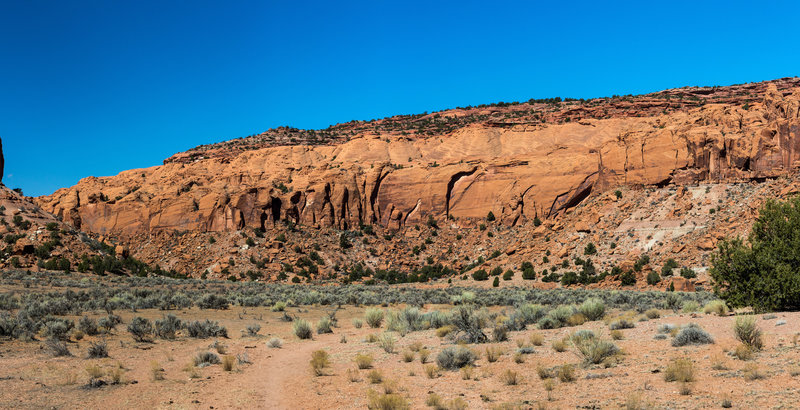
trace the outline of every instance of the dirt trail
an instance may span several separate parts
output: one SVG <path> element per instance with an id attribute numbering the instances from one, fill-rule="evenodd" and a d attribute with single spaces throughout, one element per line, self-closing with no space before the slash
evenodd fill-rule
<path id="1" fill-rule="evenodd" d="M 256 386 L 257 393 L 264 397 L 260 408 L 271 409 L 292 409 L 305 408 L 301 403 L 307 402 L 304 396 L 310 393 L 302 387 L 306 384 L 310 373 L 309 360 L 313 351 L 321 349 L 330 344 L 330 339 L 317 337 L 312 341 L 289 341 L 280 349 L 272 349 L 266 350 L 263 357 L 255 360 L 254 367 L 246 379 L 241 380 L 242 385 Z"/>

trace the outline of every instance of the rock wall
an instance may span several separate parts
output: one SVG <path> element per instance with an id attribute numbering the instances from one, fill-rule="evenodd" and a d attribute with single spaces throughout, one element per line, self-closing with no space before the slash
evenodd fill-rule
<path id="1" fill-rule="evenodd" d="M 310 226 L 345 229 L 362 224 L 380 224 L 393 228 L 425 222 L 430 215 L 441 222 L 450 216 L 461 221 L 477 221 L 491 211 L 507 224 L 517 224 L 529 217 L 554 218 L 595 192 L 619 186 L 773 178 L 800 166 L 800 90 L 785 95 L 772 85 L 763 95 L 763 101 L 745 105 L 713 104 L 660 116 L 578 120 L 563 124 L 499 127 L 490 124 L 472 125 L 448 134 L 415 139 L 393 134 L 361 134 L 335 146 L 282 146 L 244 152 L 231 158 L 215 158 L 127 171 L 113 177 L 85 178 L 76 185 L 37 199 L 42 207 L 81 229 L 104 235 L 126 236 L 163 229 L 218 231 L 264 226 L 287 220 Z"/>

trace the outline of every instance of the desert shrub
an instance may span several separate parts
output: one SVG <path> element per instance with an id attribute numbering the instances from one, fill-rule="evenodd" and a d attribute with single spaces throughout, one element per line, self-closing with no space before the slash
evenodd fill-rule
<path id="1" fill-rule="evenodd" d="M 694 381 L 694 370 L 692 361 L 687 358 L 676 358 L 669 363 L 664 372 L 664 377 L 665 381 L 670 382 L 676 381 L 679 382 L 686 383 Z"/>
<path id="2" fill-rule="evenodd" d="M 471 276 L 472 276 L 473 280 L 478 281 L 483 281 L 488 280 L 488 274 L 485 270 L 481 269 L 477 270 L 477 271 L 473 272 Z"/>
<path id="3" fill-rule="evenodd" d="M 485 327 L 487 320 L 486 316 L 480 312 L 476 312 L 472 306 L 466 305 L 462 305 L 454 308 L 451 313 L 451 321 L 457 333 L 455 338 L 466 343 L 482 343 L 487 342 L 488 338 L 482 329 Z"/>
<path id="4" fill-rule="evenodd" d="M 195 338 L 201 338 L 220 337 L 227 338 L 228 336 L 227 329 L 219 325 L 219 322 L 207 320 L 202 322 L 198 321 L 194 321 L 186 323 L 186 330 L 190 337 Z"/>
<path id="5" fill-rule="evenodd" d="M 690 300 L 688 301 L 683 302 L 682 307 L 682 312 L 685 313 L 691 313 L 696 312 L 700 310 L 700 304 L 695 301 Z"/>
<path id="6" fill-rule="evenodd" d="M 625 319 L 617 319 L 619 320 L 612 321 L 609 326 L 610 329 L 613 330 L 630 329 L 635 327 L 633 322 L 629 320 Z"/>
<path id="7" fill-rule="evenodd" d="M 69 333 L 74 327 L 74 321 L 65 319 L 48 317 L 44 320 L 44 336 L 51 339 L 66 340 L 69 338 Z"/>
<path id="8" fill-rule="evenodd" d="M 734 333 L 737 339 L 745 345 L 756 351 L 761 350 L 763 346 L 762 332 L 758 327 L 756 323 L 756 318 L 752 316 L 744 317 L 741 316 L 736 318 L 734 325 Z"/>
<path id="9" fill-rule="evenodd" d="M 656 271 L 652 271 L 647 274 L 646 279 L 647 283 L 652 286 L 658 284 L 661 280 L 661 276 Z"/>
<path id="10" fill-rule="evenodd" d="M 302 319 L 299 319 L 293 322 L 293 332 L 298 338 L 303 339 L 312 339 L 312 330 L 310 324 L 306 321 Z"/>
<path id="11" fill-rule="evenodd" d="M 602 319 L 605 313 L 605 305 L 601 299 L 597 298 L 588 298 L 578 307 L 578 311 L 585 316 L 587 320 L 592 321 Z"/>
<path id="12" fill-rule="evenodd" d="M 199 367 L 203 367 L 207 366 L 222 363 L 218 355 L 212 352 L 207 351 L 203 351 L 195 355 L 193 362 L 194 366 Z"/>
<path id="13" fill-rule="evenodd" d="M 800 197 L 795 197 L 784 201 L 770 199 L 761 207 L 759 216 L 754 223 L 746 243 L 739 238 L 721 241 L 716 252 L 712 256 L 712 266 L 709 272 L 716 283 L 714 291 L 732 307 L 752 306 L 756 311 L 795 310 L 800 309 L 800 283 L 797 279 L 796 267 L 800 265 L 800 221 Z"/>
<path id="14" fill-rule="evenodd" d="M 54 338 L 50 338 L 45 341 L 45 347 L 53 356 L 57 357 L 68 356 L 73 356 L 69 350 L 65 341 Z"/>
<path id="15" fill-rule="evenodd" d="M 619 330 L 613 330 L 610 332 L 610 336 L 611 336 L 613 340 L 620 340 L 624 339 L 624 334 Z"/>
<path id="16" fill-rule="evenodd" d="M 649 319 L 655 319 L 660 318 L 660 312 L 658 309 L 652 308 L 654 309 L 650 309 L 645 312 L 645 316 Z"/>
<path id="17" fill-rule="evenodd" d="M 452 346 L 444 349 L 438 354 L 436 359 L 437 365 L 441 368 L 449 370 L 455 370 L 468 365 L 473 365 L 477 358 L 474 352 L 466 347 L 458 346 L 454 347 Z"/>
<path id="18" fill-rule="evenodd" d="M 371 308 L 366 310 L 365 315 L 365 320 L 368 325 L 372 328 L 378 328 L 382 325 L 384 317 L 384 311 L 380 309 L 375 308 Z"/>
<path id="19" fill-rule="evenodd" d="M 152 341 L 152 337 L 154 332 L 153 325 L 150 320 L 139 316 L 133 318 L 127 327 L 128 332 L 130 333 L 137 342 L 147 342 Z"/>
<path id="20" fill-rule="evenodd" d="M 369 410 L 406 410 L 410 408 L 408 401 L 402 396 L 396 393 L 388 394 L 383 394 L 376 392 L 373 390 L 368 390 L 368 401 L 367 406 Z"/>
<path id="21" fill-rule="evenodd" d="M 546 312 L 545 308 L 541 305 L 535 304 L 524 304 L 513 311 L 504 323 L 507 328 L 514 331 L 524 330 L 529 325 L 535 323 L 545 316 Z"/>
<path id="22" fill-rule="evenodd" d="M 256 323 L 252 323 L 254 324 L 251 324 L 246 327 L 246 331 L 248 336 L 253 337 L 257 336 L 261 329 L 261 325 Z"/>
<path id="23" fill-rule="evenodd" d="M 543 344 L 544 340 L 544 336 L 540 333 L 532 333 L 530 337 L 530 343 L 535 346 L 540 346 Z"/>
<path id="24" fill-rule="evenodd" d="M 510 369 L 507 369 L 501 373 L 500 378 L 501 382 L 506 385 L 517 385 L 519 381 L 519 377 L 518 373 Z"/>
<path id="25" fill-rule="evenodd" d="M 331 333 L 333 332 L 330 318 L 327 316 L 323 316 L 317 323 L 316 329 L 318 334 Z"/>
<path id="26" fill-rule="evenodd" d="M 121 323 L 121 319 L 120 316 L 113 314 L 109 314 L 108 316 L 102 317 L 98 319 L 98 326 L 103 329 L 105 333 L 111 333 L 115 329 L 117 325 Z"/>
<path id="27" fill-rule="evenodd" d="M 312 357 L 310 362 L 313 373 L 317 376 L 320 376 L 324 374 L 324 369 L 330 366 L 330 361 L 328 353 L 324 350 L 317 350 L 312 353 Z"/>
<path id="28" fill-rule="evenodd" d="M 171 339 L 175 339 L 177 331 L 182 328 L 182 321 L 172 314 L 168 314 L 161 319 L 155 320 L 155 333 L 159 338 L 173 340 Z"/>
<path id="29" fill-rule="evenodd" d="M 493 340 L 496 342 L 500 342 L 507 341 L 508 339 L 508 329 L 503 325 L 495 325 L 492 331 Z"/>
<path id="30" fill-rule="evenodd" d="M 104 358 L 108 357 L 107 344 L 103 341 L 95 343 L 91 343 L 89 347 L 87 352 L 89 358 Z"/>
<path id="31" fill-rule="evenodd" d="M 573 344 L 576 350 L 576 351 L 586 364 L 597 364 L 602 362 L 606 359 L 619 353 L 619 348 L 612 342 L 600 339 L 595 337 L 583 338 L 573 340 Z"/>
<path id="32" fill-rule="evenodd" d="M 564 306 L 562 305 L 552 310 L 545 316 L 538 321 L 538 325 L 540 329 L 553 329 L 563 327 L 567 324 L 570 317 L 575 313 L 571 306 Z"/>
<path id="33" fill-rule="evenodd" d="M 200 298 L 197 302 L 197 306 L 202 309 L 216 309 L 221 310 L 228 309 L 230 303 L 226 297 L 212 293 L 210 294 L 206 294 L 200 297 Z"/>
<path id="34" fill-rule="evenodd" d="M 681 329 L 672 341 L 672 345 L 676 347 L 691 345 L 713 344 L 714 342 L 713 338 L 699 326 L 693 323 L 683 326 Z"/>
<path id="35" fill-rule="evenodd" d="M 89 317 L 84 315 L 78 322 L 78 329 L 87 335 L 93 336 L 99 334 L 97 323 L 94 319 L 89 318 Z"/>
<path id="36" fill-rule="evenodd" d="M 704 313 L 709 314 L 715 314 L 719 316 L 726 316 L 729 310 L 725 302 L 721 300 L 714 300 L 709 302 L 705 305 L 703 309 Z"/>
<path id="37" fill-rule="evenodd" d="M 283 346 L 283 342 L 280 338 L 274 337 L 267 342 L 268 347 L 273 348 L 280 348 Z"/>
<path id="38" fill-rule="evenodd" d="M 352 323 L 355 329 L 361 329 L 363 325 L 363 321 L 360 319 L 356 318 L 352 320 Z"/>
<path id="39" fill-rule="evenodd" d="M 287 306 L 287 303 L 282 301 L 278 301 L 274 303 L 274 304 L 271 308 L 272 313 L 273 312 L 284 312 Z"/>
<path id="40" fill-rule="evenodd" d="M 577 313 L 570 316 L 567 321 L 567 325 L 570 326 L 578 326 L 583 324 L 586 322 L 586 318 L 583 314 L 579 313 Z"/>
<path id="41" fill-rule="evenodd" d="M 404 362 L 409 363 L 414 361 L 416 355 L 414 351 L 409 350 L 405 350 L 404 352 L 403 350 L 402 357 Z"/>

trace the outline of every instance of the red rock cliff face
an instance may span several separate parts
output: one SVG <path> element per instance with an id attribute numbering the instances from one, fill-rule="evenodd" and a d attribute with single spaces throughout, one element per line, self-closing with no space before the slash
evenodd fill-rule
<path id="1" fill-rule="evenodd" d="M 661 115 L 579 119 L 559 124 L 516 124 L 500 127 L 490 123 L 472 124 L 448 134 L 415 139 L 395 134 L 360 134 L 333 146 L 280 146 L 242 152 L 236 155 L 127 171 L 113 177 L 83 179 L 75 186 L 59 190 L 50 196 L 38 198 L 39 205 L 81 229 L 104 235 L 126 236 L 163 229 L 217 231 L 266 226 L 284 219 L 311 226 L 345 228 L 364 223 L 397 228 L 426 221 L 430 214 L 437 220 L 483 218 L 490 210 L 506 224 L 516 224 L 528 217 L 553 218 L 595 192 L 619 186 L 768 178 L 778 176 L 800 166 L 800 90 L 779 91 L 773 83 L 752 103 L 710 104 Z"/>

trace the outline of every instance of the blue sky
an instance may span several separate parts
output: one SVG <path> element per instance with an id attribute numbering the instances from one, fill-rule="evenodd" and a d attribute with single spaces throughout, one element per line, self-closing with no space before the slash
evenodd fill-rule
<path id="1" fill-rule="evenodd" d="M 88 176 L 113 175 L 123 170 L 156 165 L 172 154 L 200 144 L 244 136 L 282 125 L 319 129 L 338 122 L 436 110 L 455 106 L 546 97 L 589 97 L 646 92 L 687 85 L 723 85 L 800 75 L 800 40 L 795 21 L 800 12 L 800 2 L 500 2 L 367 1 L 363 2 L 59 1 L 0 1 L 0 129 L 6 160 L 4 183 L 33 195 L 48 194 Z"/>

